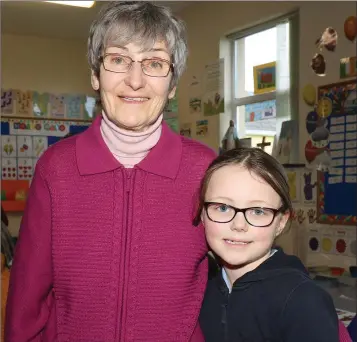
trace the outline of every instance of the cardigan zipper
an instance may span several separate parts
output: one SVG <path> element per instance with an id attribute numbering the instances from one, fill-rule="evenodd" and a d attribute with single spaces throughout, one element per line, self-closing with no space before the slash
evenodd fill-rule
<path id="1" fill-rule="evenodd" d="M 125 189 L 125 202 L 124 204 L 125 208 L 124 212 L 126 216 L 125 219 L 125 225 L 126 226 L 122 227 L 124 234 L 124 239 L 123 237 L 124 242 L 123 246 L 124 252 L 123 250 L 124 262 L 123 261 L 124 272 L 123 270 L 124 278 L 122 284 L 122 289 L 120 301 L 121 304 L 120 309 L 120 317 L 118 329 L 119 331 L 119 340 L 120 342 L 124 341 L 125 337 L 125 321 L 124 314 L 125 316 L 124 303 L 125 299 L 126 301 L 126 296 L 125 296 L 128 280 L 126 276 L 127 264 L 127 259 L 128 259 L 127 255 L 128 245 L 129 223 L 130 201 L 130 196 L 132 173 L 135 170 L 131 170 L 127 173 L 124 169 Z"/>

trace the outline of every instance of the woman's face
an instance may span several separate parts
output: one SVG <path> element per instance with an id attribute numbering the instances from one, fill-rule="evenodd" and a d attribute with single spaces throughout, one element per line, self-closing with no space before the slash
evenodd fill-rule
<path id="1" fill-rule="evenodd" d="M 138 131 L 142 131 L 155 122 L 165 107 L 167 100 L 172 98 L 175 94 L 176 88 L 170 89 L 170 83 L 172 76 L 171 70 L 167 77 L 151 77 L 144 74 L 140 63 L 133 63 L 131 69 L 125 73 L 116 73 L 105 70 L 102 63 L 100 70 L 100 74 L 99 79 L 92 73 L 92 85 L 95 90 L 100 90 L 101 99 L 104 110 L 109 119 L 119 127 L 129 130 Z M 142 51 L 141 46 L 131 43 L 123 47 L 111 46 L 106 49 L 105 53 L 114 53 L 130 57 L 133 61 L 140 61 L 147 58 L 158 58 L 167 60 L 171 60 L 169 53 L 164 42 L 160 41 L 155 43 L 152 49 L 147 51 Z"/>
<path id="2" fill-rule="evenodd" d="M 269 226 L 261 227 L 253 226 L 247 222 L 241 212 L 237 213 L 234 219 L 228 223 L 219 223 L 211 221 L 208 217 L 205 210 L 202 215 L 202 220 L 204 224 L 207 241 L 213 251 L 227 264 L 233 267 L 244 267 L 248 271 L 255 269 L 258 265 L 264 261 L 270 253 L 274 240 L 280 233 L 284 227 L 288 217 L 287 215 L 278 214 Z M 242 167 L 237 165 L 231 165 L 222 167 L 214 172 L 209 182 L 206 193 L 205 202 L 216 202 L 225 204 L 212 208 L 220 214 L 234 212 L 225 205 L 241 209 L 245 208 L 258 207 L 277 209 L 281 208 L 281 200 L 279 196 L 272 187 L 253 173 Z M 250 217 L 252 221 L 265 220 L 263 211 L 259 210 L 253 210 Z"/>

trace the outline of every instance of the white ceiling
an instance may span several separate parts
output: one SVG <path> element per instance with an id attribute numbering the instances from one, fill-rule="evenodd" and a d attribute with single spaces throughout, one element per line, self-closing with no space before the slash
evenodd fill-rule
<path id="1" fill-rule="evenodd" d="M 96 1 L 95 5 L 90 9 L 67 6 L 35 1 L 1 1 L 1 32 L 6 33 L 22 35 L 30 35 L 42 37 L 65 39 L 87 39 L 89 28 L 91 23 L 99 9 L 105 2 L 101 1 Z M 190 5 L 190 1 L 157 1 L 162 5 L 169 6 L 176 13 Z"/>

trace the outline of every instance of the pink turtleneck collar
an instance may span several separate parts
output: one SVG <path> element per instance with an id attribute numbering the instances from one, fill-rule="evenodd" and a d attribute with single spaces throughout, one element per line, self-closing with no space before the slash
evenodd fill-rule
<path id="1" fill-rule="evenodd" d="M 159 140 L 161 135 L 163 115 L 161 114 L 155 123 L 143 132 L 138 132 L 128 131 L 118 127 L 112 122 L 108 118 L 104 111 L 102 112 L 101 131 L 104 142 L 117 160 L 126 168 L 132 168 L 142 160 L 143 160 L 152 148 L 156 145 Z"/>

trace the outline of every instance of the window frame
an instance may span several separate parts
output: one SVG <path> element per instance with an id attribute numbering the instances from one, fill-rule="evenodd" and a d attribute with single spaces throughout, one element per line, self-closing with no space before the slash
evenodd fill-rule
<path id="1" fill-rule="evenodd" d="M 238 70 L 236 54 L 236 41 L 246 37 L 275 27 L 280 24 L 288 22 L 290 23 L 289 32 L 289 48 L 290 52 L 289 57 L 290 61 L 290 76 L 294 73 L 295 75 L 294 82 L 292 82 L 292 77 L 290 77 L 290 90 L 292 93 L 296 89 L 298 89 L 298 63 L 296 65 L 296 58 L 298 62 L 298 56 L 291 56 L 299 50 L 298 45 L 300 40 L 294 41 L 298 35 L 299 29 L 299 10 L 298 9 L 288 13 L 260 23 L 248 28 L 240 30 L 226 36 L 226 38 L 229 42 L 231 65 L 232 74 L 231 85 L 231 95 L 230 99 L 231 107 L 231 112 L 237 120 L 237 108 L 240 106 L 247 105 L 272 100 L 276 100 L 277 96 L 276 91 L 266 92 L 268 93 L 258 94 L 237 98 L 235 90 L 238 85 Z M 292 94 L 290 119 L 298 119 L 298 94 Z M 280 131 L 280 127 L 277 127 L 277 135 Z M 277 121 L 277 125 L 282 125 Z M 248 135 L 252 135 L 251 131 Z"/>

